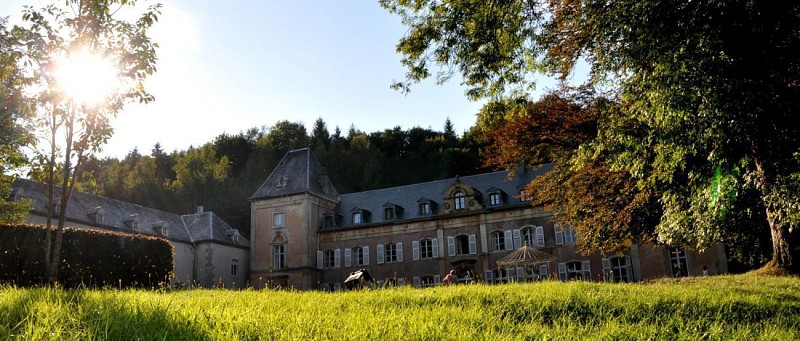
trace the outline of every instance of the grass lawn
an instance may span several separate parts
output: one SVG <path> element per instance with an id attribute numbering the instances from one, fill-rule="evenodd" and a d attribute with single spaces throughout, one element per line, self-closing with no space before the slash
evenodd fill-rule
<path id="1" fill-rule="evenodd" d="M 344 339 L 433 340 L 593 339 L 604 340 L 631 339 L 679 339 L 800 340 L 800 277 L 771 277 L 748 274 L 657 281 L 645 284 L 615 284 L 576 282 L 551 282 L 486 286 L 478 285 L 415 289 L 411 288 L 337 293 L 274 291 L 187 290 L 183 291 L 107 290 L 0 287 L 0 339 L 17 338 L 35 340 L 55 339 L 106 340 L 232 340 L 251 339 L 274 340 L 340 340 Z"/>

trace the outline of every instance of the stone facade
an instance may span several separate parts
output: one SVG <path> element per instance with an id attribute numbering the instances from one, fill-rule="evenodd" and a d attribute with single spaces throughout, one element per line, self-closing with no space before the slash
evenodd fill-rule
<path id="1" fill-rule="evenodd" d="M 560 226 L 552 213 L 521 200 L 525 184 L 550 169 L 549 165 L 514 173 L 498 172 L 364 192 L 339 195 L 328 179 L 322 167 L 308 148 L 289 152 L 251 199 L 251 283 L 257 287 L 271 286 L 301 289 L 337 290 L 350 273 L 359 269 L 367 269 L 382 285 L 387 282 L 417 286 L 438 285 L 447 272 L 455 269 L 461 282 L 479 281 L 489 283 L 542 280 L 548 278 L 564 280 L 575 279 L 617 281 L 638 281 L 665 276 L 702 275 L 704 265 L 712 275 L 727 272 L 725 253 L 720 245 L 704 251 L 664 249 L 650 245 L 635 245 L 622 255 L 580 255 L 575 250 L 574 243 L 577 237 L 568 225 Z M 521 267 L 501 268 L 496 262 L 525 243 L 555 257 L 556 261 Z"/>

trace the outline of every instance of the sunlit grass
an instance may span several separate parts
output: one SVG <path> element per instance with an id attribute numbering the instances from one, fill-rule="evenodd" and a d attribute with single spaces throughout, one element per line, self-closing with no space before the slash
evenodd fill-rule
<path id="1" fill-rule="evenodd" d="M 563 338 L 568 339 L 758 339 L 791 340 L 800 338 L 800 279 L 743 275 L 638 284 L 565 283 L 555 282 L 490 286 L 458 286 L 423 289 L 403 288 L 387 290 L 335 293 L 311 292 L 198 290 L 165 292 L 130 290 L 72 290 L 45 288 L 23 289 L 12 287 L 0 287 L 0 338 L 19 337 L 26 339 L 137 339 L 198 340 L 278 339 L 287 340 L 326 339 L 454 340 Z"/>

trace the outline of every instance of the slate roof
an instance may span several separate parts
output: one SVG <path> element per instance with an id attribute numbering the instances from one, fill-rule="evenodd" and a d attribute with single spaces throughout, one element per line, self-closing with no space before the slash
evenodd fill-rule
<path id="1" fill-rule="evenodd" d="M 212 212 L 204 212 L 196 214 L 180 215 L 126 202 L 76 191 L 73 191 L 67 206 L 67 227 L 70 221 L 98 227 L 109 230 L 137 234 L 143 234 L 159 236 L 188 243 L 197 242 L 213 241 L 249 247 L 249 241 L 240 236 L 236 242 L 232 237 L 236 231 Z M 47 188 L 45 184 L 23 179 L 16 179 L 12 185 L 12 190 L 16 198 L 27 198 L 32 200 L 31 210 L 40 215 L 46 216 Z M 96 221 L 97 214 L 100 209 L 104 216 L 101 223 Z M 168 224 L 167 235 L 163 235 L 161 226 Z M 60 187 L 56 187 L 55 198 L 60 197 Z M 138 227 L 134 229 L 132 221 L 137 221 Z"/>
<path id="2" fill-rule="evenodd" d="M 402 215 L 394 220 L 435 218 L 439 218 L 435 210 L 431 216 L 420 215 L 419 208 L 420 199 L 429 200 L 435 204 L 441 205 L 444 199 L 445 191 L 458 180 L 464 185 L 471 186 L 482 195 L 478 197 L 486 209 L 499 209 L 528 204 L 516 197 L 521 190 L 536 177 L 552 170 L 553 164 L 545 164 L 534 169 L 528 168 L 523 171 L 519 171 L 509 178 L 509 171 L 504 171 L 461 177 L 375 190 L 346 194 L 341 195 L 341 200 L 335 211 L 342 216 L 338 227 L 354 227 L 362 224 L 352 225 L 352 212 L 359 210 L 365 210 L 371 213 L 370 220 L 365 223 L 379 223 L 384 222 L 384 205 L 388 203 L 402 207 Z M 489 193 L 500 190 L 503 195 L 503 203 L 498 206 L 489 206 Z"/>
<path id="3" fill-rule="evenodd" d="M 251 200 L 272 198 L 304 193 L 311 193 L 335 201 L 339 201 L 339 194 L 328 177 L 327 174 L 312 151 L 308 148 L 303 148 L 288 152 L 256 192 L 252 195 Z"/>

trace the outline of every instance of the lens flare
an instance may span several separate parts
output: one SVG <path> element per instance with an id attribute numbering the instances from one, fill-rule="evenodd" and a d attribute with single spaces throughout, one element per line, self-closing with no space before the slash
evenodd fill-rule
<path id="1" fill-rule="evenodd" d="M 66 94 L 72 99 L 80 104 L 91 105 L 95 105 L 101 102 L 111 93 L 118 83 L 117 72 L 112 62 L 100 55 L 84 50 L 80 50 L 70 54 L 57 63 L 55 75 L 59 85 Z"/>

